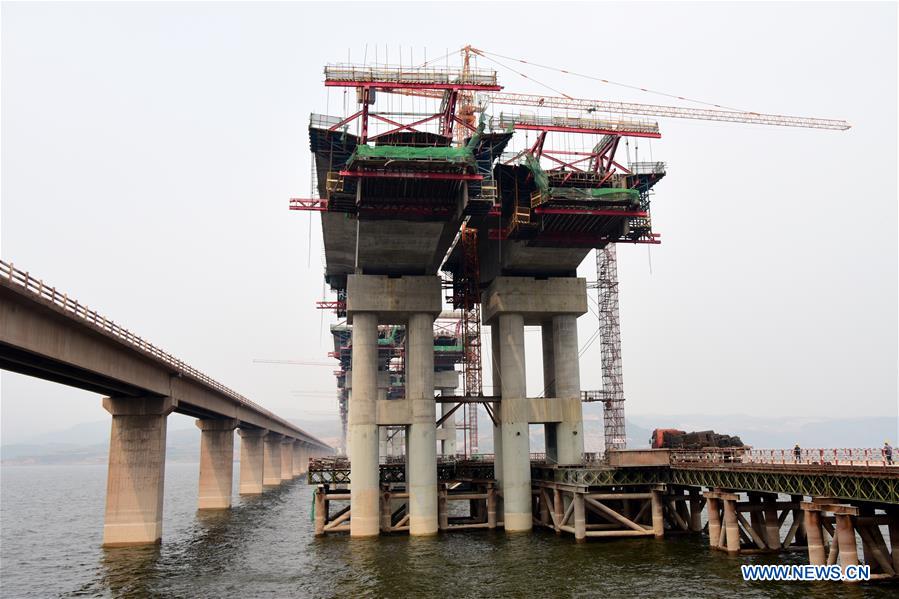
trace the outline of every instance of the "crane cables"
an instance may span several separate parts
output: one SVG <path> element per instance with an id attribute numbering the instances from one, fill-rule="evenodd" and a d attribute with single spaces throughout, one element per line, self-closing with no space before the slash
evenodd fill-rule
<path id="1" fill-rule="evenodd" d="M 478 53 L 489 60 L 489 56 L 493 56 L 514 61 L 531 66 L 603 83 L 624 88 L 670 98 L 737 112 L 748 112 L 744 110 L 679 95 L 609 80 L 603 78 L 554 67 L 486 51 L 479 49 L 472 49 L 473 52 Z M 538 83 L 540 82 L 505 65 L 500 65 Z M 560 94 L 568 98 L 572 97 L 565 94 Z M 497 64 L 502 64 L 497 61 L 493 60 Z"/>

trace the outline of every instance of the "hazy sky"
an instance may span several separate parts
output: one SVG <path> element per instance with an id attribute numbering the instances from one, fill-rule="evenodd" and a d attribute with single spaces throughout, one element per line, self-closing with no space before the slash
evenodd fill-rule
<path id="1" fill-rule="evenodd" d="M 621 312 L 627 409 L 633 413 L 744 413 L 764 416 L 897 415 L 897 57 L 896 4 L 676 4 L 545 4 L 229 4 L 2 4 L 2 256 L 287 418 L 336 418 L 334 368 L 253 364 L 253 358 L 328 361 L 330 316 L 313 309 L 323 290 L 319 217 L 287 210 L 287 198 L 309 194 L 308 114 L 329 107 L 321 76 L 324 63 L 361 58 L 366 45 L 434 57 L 465 44 L 601 77 L 756 111 L 848 119 L 854 128 L 841 132 L 660 120 L 664 139 L 653 143 L 653 157 L 670 165 L 653 201 L 653 221 L 663 245 L 620 247 Z M 2 376 L 2 433 L 5 444 L 75 423 L 106 418 L 99 396 L 5 372 Z M 572 96 L 665 103 L 666 99 L 549 73 L 543 78 Z M 582 388 L 601 388 L 597 342 L 581 356 Z M 529 392 L 541 392 L 539 335 L 528 334 Z M 545 91 L 520 77 L 500 71 L 502 81 L 511 91 Z M 597 329 L 595 316 L 579 319 L 582 343 Z M 592 254 L 581 267 L 581 276 L 596 278 Z"/>

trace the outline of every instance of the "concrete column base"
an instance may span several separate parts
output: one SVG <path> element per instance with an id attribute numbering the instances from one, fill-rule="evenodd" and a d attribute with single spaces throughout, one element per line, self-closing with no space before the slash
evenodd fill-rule
<path id="1" fill-rule="evenodd" d="M 195 422 L 201 431 L 198 509 L 230 509 L 233 489 L 234 433 L 238 421 L 232 419 L 202 419 Z"/>
<path id="2" fill-rule="evenodd" d="M 241 436 L 239 495 L 254 495 L 263 493 L 264 467 L 264 438 L 267 433 L 266 429 L 241 429 L 237 432 Z"/>
<path id="3" fill-rule="evenodd" d="M 175 408 L 171 398 L 103 398 L 103 406 L 112 416 L 103 545 L 109 547 L 160 543 L 161 540 L 167 415 Z"/>

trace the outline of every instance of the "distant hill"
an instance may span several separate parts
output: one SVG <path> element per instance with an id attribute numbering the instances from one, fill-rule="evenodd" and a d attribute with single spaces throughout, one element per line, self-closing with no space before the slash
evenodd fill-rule
<path id="1" fill-rule="evenodd" d="M 757 448 L 790 448 L 797 442 L 804 447 L 878 447 L 886 440 L 897 443 L 897 417 L 830 419 L 761 418 L 742 415 L 715 415 L 686 414 L 682 415 L 630 415 L 626 422 L 629 448 L 646 447 L 653 428 L 675 428 L 689 431 L 712 429 L 720 433 L 739 435 L 745 443 Z M 110 422 L 106 421 L 80 423 L 60 431 L 37 435 L 22 443 L 1 445 L 0 459 L 4 465 L 29 464 L 105 464 L 107 460 Z M 198 462 L 200 433 L 187 419 L 170 420 L 167 436 L 167 462 Z M 335 420 L 294 421 L 300 428 L 334 446 L 339 442 L 340 424 Z M 587 412 L 584 425 L 586 451 L 601 451 L 603 447 L 603 424 L 601 415 Z M 493 453 L 492 421 L 484 414 L 479 420 L 479 450 L 483 453 Z M 544 448 L 543 426 L 532 425 L 531 430 L 532 452 L 542 452 Z M 235 443 L 235 453 L 239 452 L 239 443 Z"/>
<path id="2" fill-rule="evenodd" d="M 707 415 L 685 414 L 681 415 L 630 415 L 629 420 L 650 430 L 656 428 L 674 428 L 689 431 L 712 429 L 721 434 L 737 434 L 745 444 L 758 448 L 769 448 L 776 449 L 789 448 L 798 443 L 803 447 L 811 448 L 828 447 L 878 447 L 887 439 L 894 445 L 897 441 L 897 430 L 899 423 L 896 416 L 833 419 L 811 418 L 762 418 L 743 415 Z"/>
<path id="3" fill-rule="evenodd" d="M 109 420 L 77 424 L 61 431 L 36 435 L 24 442 L 0 445 L 0 460 L 5 465 L 54 464 L 106 464 L 108 459 L 110 424 Z M 170 462 L 198 463 L 199 457 L 200 431 L 187 418 L 169 421 L 166 446 L 166 460 Z M 330 421 L 292 421 L 298 426 L 310 434 L 332 445 L 336 445 L 339 435 L 339 423 Z M 235 458 L 239 457 L 239 442 L 235 442 Z"/>

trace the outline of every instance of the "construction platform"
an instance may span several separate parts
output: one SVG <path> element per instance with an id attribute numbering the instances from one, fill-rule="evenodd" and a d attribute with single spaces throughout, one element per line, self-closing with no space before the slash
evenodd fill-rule
<path id="1" fill-rule="evenodd" d="M 743 462 L 742 450 L 704 451 L 628 450 L 610 453 L 604 461 L 590 454 L 586 464 L 568 466 L 549 463 L 544 455 L 532 454 L 531 471 L 533 525 L 573 535 L 577 541 L 615 537 L 663 537 L 670 534 L 707 533 L 710 547 L 731 553 L 753 554 L 788 550 L 808 552 L 812 564 L 839 559 L 851 564 L 855 539 L 837 535 L 840 528 L 859 532 L 865 562 L 873 566 L 874 578 L 893 578 L 897 572 L 890 560 L 899 557 L 899 467 L 885 464 L 845 465 L 822 463 L 799 464 Z M 441 458 L 438 462 L 438 517 L 441 531 L 502 528 L 502 489 L 494 474 L 493 455 L 475 458 Z M 349 503 L 350 463 L 344 457 L 311 460 L 306 480 L 315 486 L 315 527 L 318 535 L 350 531 L 351 510 Z M 381 534 L 408 532 L 406 466 L 401 457 L 380 464 Z M 881 524 L 890 526 L 892 549 L 888 549 L 878 528 Z M 841 552 L 840 541 L 850 548 Z"/>

